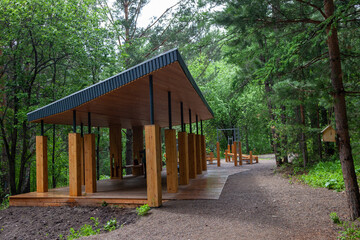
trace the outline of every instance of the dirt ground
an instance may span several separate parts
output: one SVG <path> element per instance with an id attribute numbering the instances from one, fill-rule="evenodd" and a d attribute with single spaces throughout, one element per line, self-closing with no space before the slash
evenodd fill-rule
<path id="1" fill-rule="evenodd" d="M 101 226 L 102 226 L 109 220 L 114 217 L 115 217 L 120 225 L 124 223 L 124 226 L 134 223 L 138 219 L 137 215 L 133 209 L 127 209 L 113 208 L 109 207 L 24 207 L 11 207 L 5 210 L 0 211 L 0 239 L 17 239 L 21 240 L 30 239 L 58 239 L 60 235 L 67 236 L 71 227 L 77 230 L 85 224 L 94 224 L 90 217 L 98 218 Z"/>
<path id="2" fill-rule="evenodd" d="M 125 223 L 124 227 L 111 232 L 89 237 L 92 239 L 250 239 L 336 239 L 338 230 L 337 226 L 332 223 L 329 217 L 330 212 L 337 212 L 341 219 L 346 219 L 348 211 L 344 193 L 339 193 L 324 189 L 315 189 L 299 183 L 291 183 L 286 179 L 274 173 L 275 162 L 271 156 L 261 157 L 260 164 L 237 166 L 248 170 L 232 175 L 228 178 L 220 197 L 218 200 L 181 200 L 165 202 L 162 207 L 152 209 L 149 215 L 144 217 L 138 217 L 133 209 L 122 209 L 106 207 L 93 208 L 75 207 L 51 207 L 47 208 L 35 207 L 12 207 L 0 212 L 0 239 L 55 239 L 61 234 L 66 236 L 72 226 L 75 230 L 85 224 L 91 224 L 90 216 L 98 217 L 102 225 L 114 216 L 120 224 Z M 233 163 L 222 163 L 222 168 L 234 168 Z M 207 168 L 217 168 L 214 164 Z"/>
<path id="3" fill-rule="evenodd" d="M 149 216 L 141 218 L 135 223 L 109 233 L 90 237 L 90 239 L 248 239 L 327 239 L 336 239 L 338 230 L 329 217 L 330 212 L 336 211 L 342 219 L 346 218 L 347 208 L 344 193 L 339 193 L 324 189 L 316 189 L 297 183 L 292 184 L 286 179 L 274 173 L 275 162 L 272 158 L 261 159 L 259 164 L 240 166 L 250 170 L 229 176 L 219 200 L 182 200 L 165 202 L 161 208 L 152 209 Z M 222 167 L 235 167 L 231 164 L 222 164 Z"/>

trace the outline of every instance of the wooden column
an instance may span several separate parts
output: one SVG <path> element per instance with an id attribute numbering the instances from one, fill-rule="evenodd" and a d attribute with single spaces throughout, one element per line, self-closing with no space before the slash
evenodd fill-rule
<path id="1" fill-rule="evenodd" d="M 233 154 L 234 154 L 233 158 L 234 162 L 234 166 L 235 166 L 239 165 L 237 163 L 237 142 L 234 142 L 233 147 Z"/>
<path id="2" fill-rule="evenodd" d="M 250 159 L 250 164 L 253 164 L 253 160 L 252 151 L 249 151 Z"/>
<path id="3" fill-rule="evenodd" d="M 168 129 L 166 130 L 165 131 L 165 137 L 166 159 L 167 181 L 167 192 L 171 193 L 175 193 L 178 192 L 178 177 L 177 162 L 177 158 L 176 137 L 176 130 L 172 129 Z"/>
<path id="4" fill-rule="evenodd" d="M 217 145 L 217 166 L 220 167 L 221 166 L 220 163 L 221 165 L 220 160 L 220 145 L 218 141 L 216 147 Z"/>
<path id="5" fill-rule="evenodd" d="M 225 162 L 228 162 L 228 150 L 226 148 L 225 153 Z"/>
<path id="6" fill-rule="evenodd" d="M 84 137 L 80 136 L 80 150 L 81 172 L 81 184 L 84 185 L 85 185 L 85 166 L 84 149 Z"/>
<path id="7" fill-rule="evenodd" d="M 206 153 L 205 136 L 204 135 L 200 135 L 201 139 L 201 155 L 202 169 L 203 171 L 207 171 L 207 168 Z M 211 158 L 211 162 L 212 164 L 212 160 Z"/>
<path id="8" fill-rule="evenodd" d="M 178 141 L 179 161 L 179 172 L 180 177 L 179 182 L 180 185 L 185 185 L 189 184 L 189 167 L 188 148 L 188 136 L 186 132 L 179 132 L 178 135 Z"/>
<path id="9" fill-rule="evenodd" d="M 96 172 L 95 151 L 95 134 L 85 134 L 84 137 L 84 144 L 85 172 L 85 192 L 88 193 L 92 193 L 96 192 L 97 185 L 96 180 Z"/>
<path id="10" fill-rule="evenodd" d="M 235 157 L 234 152 L 236 147 L 234 143 L 231 145 L 231 151 L 233 155 L 232 156 L 231 161 L 234 161 L 235 159 Z"/>
<path id="11" fill-rule="evenodd" d="M 81 137 L 79 133 L 69 133 L 68 137 L 69 145 L 69 195 L 72 196 L 81 196 L 81 152 L 80 154 L 81 148 L 80 144 L 81 146 L 80 140 L 81 142 Z"/>
<path id="12" fill-rule="evenodd" d="M 140 151 L 144 149 L 143 129 L 143 126 L 137 126 L 132 128 L 133 132 L 133 158 L 134 160 L 137 159 L 139 163 L 140 164 L 141 164 Z"/>
<path id="13" fill-rule="evenodd" d="M 227 151 L 228 149 L 228 153 L 230 153 L 230 144 L 228 144 Z"/>
<path id="14" fill-rule="evenodd" d="M 195 134 L 191 133 L 189 133 L 188 136 L 188 150 L 189 168 L 189 178 L 191 179 L 195 179 L 196 177 L 197 170 L 196 159 L 196 143 Z"/>
<path id="15" fill-rule="evenodd" d="M 160 151 L 161 147 L 160 145 L 159 126 L 157 125 L 145 125 L 145 134 L 146 156 L 146 163 L 147 185 L 147 199 L 149 207 L 158 207 L 162 205 L 162 199 L 161 178 L 161 168 L 160 161 L 161 155 Z"/>
<path id="16" fill-rule="evenodd" d="M 110 141 L 110 166 L 111 172 L 110 170 L 111 175 L 111 179 L 122 179 L 122 151 L 121 130 L 121 126 L 110 126 L 110 131 L 109 135 Z"/>
<path id="17" fill-rule="evenodd" d="M 238 144 L 239 144 L 239 165 L 242 165 L 242 148 L 240 140 Z"/>
<path id="18" fill-rule="evenodd" d="M 48 167 L 47 160 L 48 162 L 47 151 L 47 137 L 45 136 L 36 136 L 36 174 L 37 192 L 41 193 L 44 192 L 48 192 Z"/>
<path id="19" fill-rule="evenodd" d="M 202 169 L 201 152 L 201 135 L 197 134 L 195 134 L 196 140 L 196 167 L 197 165 L 196 169 L 196 173 L 198 174 L 202 174 Z"/>

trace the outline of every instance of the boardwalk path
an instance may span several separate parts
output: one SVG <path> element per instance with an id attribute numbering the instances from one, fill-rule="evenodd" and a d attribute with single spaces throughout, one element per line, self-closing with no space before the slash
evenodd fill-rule
<path id="1" fill-rule="evenodd" d="M 219 200 L 182 200 L 166 202 L 161 208 L 151 210 L 151 215 L 143 217 L 134 224 L 129 225 L 110 233 L 91 237 L 91 239 L 336 239 L 336 231 L 329 218 L 329 213 L 335 211 L 343 214 L 347 212 L 344 193 L 338 193 L 323 189 L 315 189 L 299 184 L 290 184 L 288 180 L 274 174 L 275 161 L 268 157 L 268 159 L 261 159 L 260 164 L 240 166 L 249 170 L 232 175 L 228 178 Z M 233 164 L 222 164 L 223 168 L 233 168 Z"/>

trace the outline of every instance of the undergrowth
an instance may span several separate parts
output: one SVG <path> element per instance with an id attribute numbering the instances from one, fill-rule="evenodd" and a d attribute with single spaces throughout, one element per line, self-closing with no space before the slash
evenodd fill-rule
<path id="1" fill-rule="evenodd" d="M 0 205 L 0 210 L 3 210 L 8 208 L 9 206 L 9 199 L 10 195 L 6 195 L 2 200 L 1 204 Z"/>
<path id="2" fill-rule="evenodd" d="M 94 224 L 88 225 L 90 224 L 84 224 L 80 229 L 76 231 L 74 228 L 70 228 L 70 233 L 68 236 L 64 237 L 63 235 L 59 235 L 59 239 L 65 239 L 70 240 L 77 239 L 82 237 L 94 235 L 99 234 L 102 230 L 105 231 L 109 232 L 114 230 L 118 228 L 119 226 L 119 225 L 115 217 L 110 220 L 102 227 L 100 225 L 98 218 L 91 217 L 90 220 L 92 220 Z M 121 228 L 123 225 L 120 226 Z"/>
<path id="3" fill-rule="evenodd" d="M 148 204 L 145 204 L 141 206 L 136 208 L 136 211 L 139 216 L 143 216 L 147 215 L 150 210 L 150 206 L 149 208 Z"/>
<path id="4" fill-rule="evenodd" d="M 353 222 L 345 221 L 341 221 L 338 216 L 337 213 L 333 212 L 331 213 L 330 214 L 330 218 L 334 224 L 336 224 L 343 229 L 340 232 L 339 230 L 340 237 L 339 235 L 338 239 L 345 240 L 351 240 L 360 239 L 360 221 L 358 218 L 357 220 Z"/>

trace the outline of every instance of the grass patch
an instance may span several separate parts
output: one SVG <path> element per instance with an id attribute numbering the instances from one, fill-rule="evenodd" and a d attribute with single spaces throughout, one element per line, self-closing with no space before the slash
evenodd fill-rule
<path id="1" fill-rule="evenodd" d="M 150 206 L 149 208 L 148 204 L 145 204 L 141 206 L 136 208 L 136 211 L 139 216 L 143 216 L 147 215 L 150 210 Z"/>

